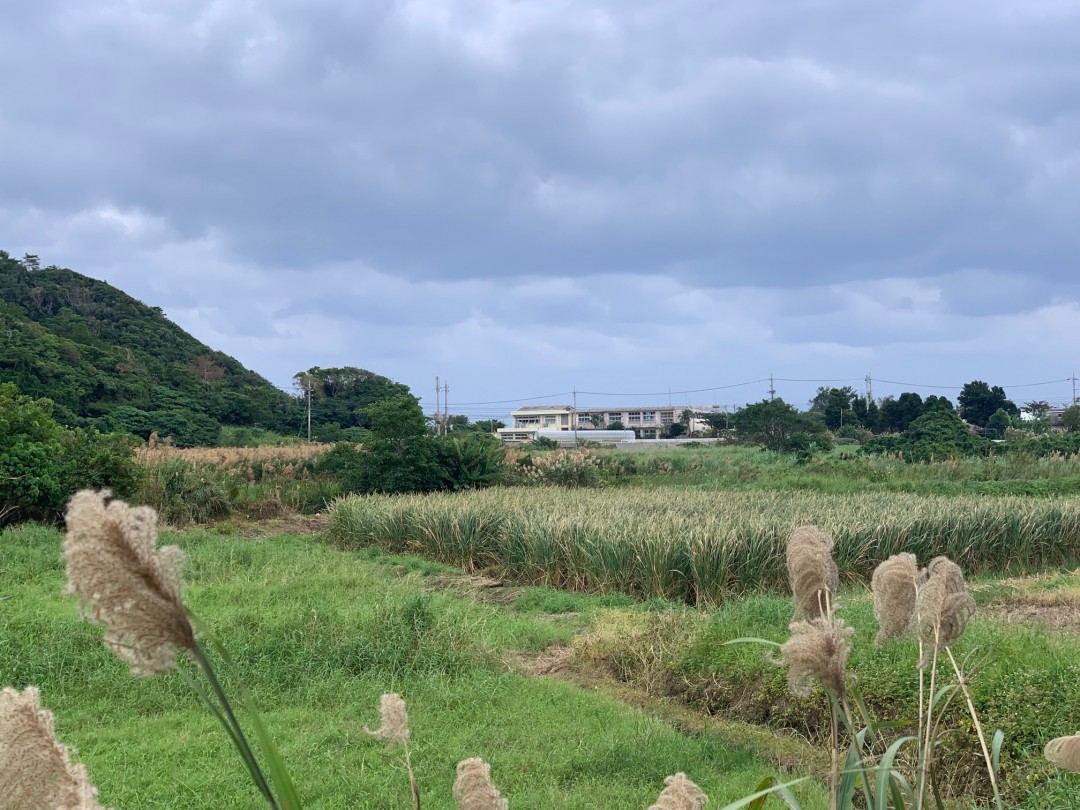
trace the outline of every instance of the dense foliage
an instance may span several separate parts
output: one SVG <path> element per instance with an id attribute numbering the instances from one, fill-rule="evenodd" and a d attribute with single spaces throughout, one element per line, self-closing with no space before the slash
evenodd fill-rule
<path id="1" fill-rule="evenodd" d="M 181 445 L 216 444 L 222 425 L 262 427 L 293 434 L 300 428 L 302 408 L 298 400 L 281 391 L 231 357 L 206 347 L 165 317 L 160 308 L 147 306 L 108 284 L 59 267 L 40 268 L 35 261 L 19 261 L 0 250 L 0 382 L 14 383 L 22 394 L 37 398 L 46 397 L 55 403 L 54 416 L 63 425 L 109 432 L 130 432 L 145 438 L 155 431 Z"/>
<path id="2" fill-rule="evenodd" d="M 337 477 L 346 493 L 401 493 L 467 489 L 485 486 L 496 481 L 504 471 L 504 460 L 501 442 L 491 435 L 476 431 L 454 431 L 444 436 L 434 436 L 427 429 L 424 416 L 415 397 L 405 394 L 378 400 L 362 410 L 359 416 L 370 425 L 370 433 L 360 446 L 342 442 L 326 455 L 319 465 L 319 472 Z"/>
<path id="3" fill-rule="evenodd" d="M 861 450 L 866 453 L 882 453 L 897 454 L 910 461 L 924 462 L 986 453 L 991 445 L 989 441 L 973 433 L 954 411 L 941 409 L 929 412 L 915 419 L 902 434 L 878 437 L 866 443 Z"/>
<path id="4" fill-rule="evenodd" d="M 13 384 L 0 382 L 0 526 L 18 520 L 56 521 L 63 512 L 68 499 L 76 490 L 87 487 L 111 489 L 119 495 L 126 496 L 134 492 L 139 480 L 139 471 L 133 456 L 134 437 L 122 435 L 103 435 L 94 430 L 68 429 L 58 424 L 52 415 L 53 407 L 50 401 L 20 395 Z"/>
<path id="5" fill-rule="evenodd" d="M 775 398 L 748 405 L 736 412 L 731 420 L 737 436 L 745 441 L 761 445 L 765 449 L 781 452 L 792 452 L 806 455 L 815 450 L 830 450 L 833 443 L 826 432 L 825 423 L 819 413 L 801 413 L 782 399 Z"/>

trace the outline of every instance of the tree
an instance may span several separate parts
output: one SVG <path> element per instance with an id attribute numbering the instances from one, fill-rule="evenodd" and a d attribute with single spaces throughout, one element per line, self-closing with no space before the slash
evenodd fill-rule
<path id="1" fill-rule="evenodd" d="M 100 434 L 96 431 L 63 428 L 53 417 L 53 403 L 46 399 L 35 399 L 21 395 L 12 383 L 0 384 L 0 526 L 16 519 L 58 521 L 68 499 L 80 488 L 108 488 L 125 497 L 133 493 L 141 472 L 134 459 L 134 439 L 129 436 Z"/>
<path id="2" fill-rule="evenodd" d="M 1051 408 L 1050 404 L 1046 401 L 1031 401 L 1025 404 L 1023 409 L 1037 419 L 1047 416 Z"/>
<path id="3" fill-rule="evenodd" d="M 944 396 L 934 395 L 929 395 L 923 402 L 923 412 L 927 413 L 938 410 L 955 411 L 954 405 L 950 399 Z"/>
<path id="4" fill-rule="evenodd" d="M 992 434 L 988 438 L 1003 439 L 1006 431 L 1011 425 L 1011 419 L 1009 413 L 1004 409 L 1000 408 L 988 420 L 985 430 Z"/>
<path id="5" fill-rule="evenodd" d="M 609 423 L 607 427 L 608 430 L 625 430 L 623 423 L 620 421 L 614 421 Z"/>
<path id="6" fill-rule="evenodd" d="M 364 411 L 370 405 L 385 398 L 410 394 L 408 386 L 369 371 L 355 367 L 327 368 L 313 367 L 307 371 L 294 374 L 294 379 L 302 390 L 310 386 L 312 390 L 312 420 L 314 424 L 335 422 L 343 428 L 362 427 L 371 429 L 370 418 Z"/>
<path id="7" fill-rule="evenodd" d="M 416 397 L 407 394 L 388 397 L 373 403 L 363 409 L 363 414 L 369 423 L 369 429 L 380 436 L 389 439 L 408 439 L 428 435 L 426 419 Z"/>
<path id="8" fill-rule="evenodd" d="M 839 388 L 820 387 L 810 403 L 810 412 L 820 414 L 829 430 L 837 431 L 844 423 L 849 424 L 854 421 L 860 424 L 859 411 L 856 407 L 856 403 L 860 398 L 858 393 L 850 385 Z"/>
<path id="9" fill-rule="evenodd" d="M 489 420 L 479 420 L 471 425 L 476 429 L 485 433 L 496 433 L 498 429 L 506 427 L 506 423 L 499 420 L 487 419 Z"/>
<path id="10" fill-rule="evenodd" d="M 964 385 L 958 398 L 961 418 L 970 423 L 981 427 L 986 426 L 991 416 L 999 409 L 1003 409 L 1010 415 L 1019 415 L 1019 410 L 1013 402 L 1007 399 L 1004 389 L 999 386 L 989 386 L 986 382 L 975 380 Z"/>
<path id="11" fill-rule="evenodd" d="M 186 365 L 198 378 L 204 382 L 218 381 L 224 376 L 225 372 L 224 368 L 215 364 L 211 358 L 206 355 L 200 355 L 191 363 Z"/>
<path id="12" fill-rule="evenodd" d="M 816 415 L 802 414 L 782 399 L 765 399 L 758 403 L 747 405 L 733 415 L 732 422 L 738 436 L 744 440 L 762 445 L 765 449 L 781 452 L 793 449 L 808 442 L 824 446 L 827 440 L 824 424 Z"/>
<path id="13" fill-rule="evenodd" d="M 664 434 L 666 438 L 676 438 L 686 433 L 686 426 L 679 422 L 673 422 L 664 428 Z"/>
<path id="14" fill-rule="evenodd" d="M 898 398 L 888 397 L 882 400 L 879 411 L 878 426 L 881 431 L 901 433 L 906 430 L 913 421 L 924 414 L 924 403 L 920 394 L 912 392 L 903 392 Z"/>
<path id="15" fill-rule="evenodd" d="M 914 420 L 906 431 L 898 436 L 887 436 L 876 438 L 863 445 L 861 452 L 869 454 L 900 453 L 907 462 L 922 462 L 962 456 L 984 454 L 990 446 L 990 441 L 973 434 L 953 410 L 936 409 Z"/>
<path id="16" fill-rule="evenodd" d="M 1080 405 L 1074 405 L 1065 409 L 1062 414 L 1062 426 L 1067 432 L 1072 433 L 1080 432 Z"/>

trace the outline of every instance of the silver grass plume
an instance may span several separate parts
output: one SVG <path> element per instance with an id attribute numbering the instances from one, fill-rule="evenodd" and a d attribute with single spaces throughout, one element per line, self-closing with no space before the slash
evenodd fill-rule
<path id="1" fill-rule="evenodd" d="M 916 586 L 919 575 L 916 557 L 910 553 L 898 553 L 881 562 L 872 575 L 872 590 L 874 598 L 874 610 L 880 629 L 874 641 L 879 647 L 884 640 L 899 638 L 905 635 L 915 609 L 917 591 Z"/>
<path id="2" fill-rule="evenodd" d="M 915 606 L 909 629 L 923 641 L 923 657 L 919 664 L 920 668 L 926 668 L 936 650 L 949 647 L 959 639 L 976 609 L 975 602 L 967 591 L 962 571 L 958 565 L 947 557 L 940 556 L 933 559 L 921 574 Z"/>
<path id="3" fill-rule="evenodd" d="M 474 757 L 459 762 L 457 766 L 457 776 L 452 789 L 453 797 L 459 810 L 508 810 L 508 800 L 502 796 L 490 779 L 490 765 L 480 758 Z"/>
<path id="4" fill-rule="evenodd" d="M 790 583 L 796 604 L 795 619 L 804 618 L 813 619 L 835 609 L 834 599 L 838 586 L 838 570 L 832 555 L 834 540 L 830 535 L 813 526 L 801 526 L 794 530 L 788 540 L 786 554 Z"/>
<path id="5" fill-rule="evenodd" d="M 1044 749 L 1044 755 L 1047 760 L 1058 767 L 1076 773 L 1080 773 L 1080 731 L 1073 735 L 1056 738 L 1047 743 Z"/>
<path id="6" fill-rule="evenodd" d="M 793 694 L 802 697 L 808 696 L 816 680 L 839 697 L 845 693 L 846 669 L 850 648 L 848 640 L 854 631 L 841 620 L 834 617 L 820 617 L 807 621 L 793 622 L 790 626 L 793 635 L 780 648 L 780 664 L 788 668 L 788 684 Z"/>
<path id="7" fill-rule="evenodd" d="M 708 802 L 708 796 L 681 771 L 665 778 L 665 787 L 659 795 L 656 802 L 647 809 L 649 810 L 701 810 Z"/>
<path id="8" fill-rule="evenodd" d="M 398 744 L 406 746 L 409 740 L 409 730 L 405 703 L 402 697 L 396 693 L 386 693 L 381 696 L 380 703 L 380 714 L 381 724 L 379 728 L 371 730 L 365 726 L 364 731 L 373 737 L 384 740 L 388 743 L 388 747 Z"/>
<path id="9" fill-rule="evenodd" d="M 68 575 L 67 593 L 76 595 L 84 618 L 106 628 L 104 643 L 119 657 L 130 665 L 133 674 L 145 677 L 168 670 L 175 665 L 176 649 L 194 653 L 197 642 L 181 596 L 183 553 L 177 546 L 157 547 L 157 514 L 147 506 L 131 507 L 119 499 L 106 503 L 109 491 L 82 490 L 71 498 L 66 516 L 68 532 L 62 548 Z"/>
<path id="10" fill-rule="evenodd" d="M 29 686 L 21 693 L 8 687 L 0 691 L 0 810 L 38 810 L 42 808 L 57 808 L 61 810 L 102 810 L 97 801 L 97 791 L 90 781 L 84 764 L 73 765 L 68 758 L 68 749 L 55 739 L 53 715 L 40 706 L 38 689 Z"/>

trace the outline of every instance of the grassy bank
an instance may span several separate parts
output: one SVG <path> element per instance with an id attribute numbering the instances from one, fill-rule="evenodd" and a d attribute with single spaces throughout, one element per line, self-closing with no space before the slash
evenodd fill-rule
<path id="1" fill-rule="evenodd" d="M 736 638 L 761 637 L 781 642 L 787 639 L 793 604 L 789 596 L 757 595 L 727 603 L 706 614 L 689 610 L 648 614 L 612 609 L 595 621 L 595 629 L 575 643 L 580 657 L 656 695 L 676 695 L 719 716 L 796 733 L 825 745 L 829 734 L 826 697 L 819 687 L 807 698 L 794 697 L 787 685 L 785 670 L 772 664 L 762 646 L 724 643 Z M 1080 587 L 1080 573 L 1052 578 L 1020 589 L 994 579 L 975 584 L 979 613 L 955 648 L 958 655 L 984 661 L 971 678 L 972 697 L 985 729 L 1005 731 L 1001 771 L 1011 807 L 1080 808 L 1076 777 L 1050 766 L 1042 757 L 1042 747 L 1053 737 L 1071 733 L 1080 722 L 1080 634 L 1055 631 L 1034 623 L 1006 624 L 1001 619 L 1017 604 L 1046 608 L 1042 616 L 1052 622 L 1055 608 L 1073 604 Z M 877 627 L 869 594 L 859 587 L 841 593 L 842 616 L 855 629 L 849 665 L 874 716 L 879 719 L 910 719 L 918 716 L 917 644 L 910 639 L 874 646 Z M 952 703 L 944 724 L 951 729 L 937 755 L 944 789 L 949 794 L 989 795 L 977 739 L 962 701 Z M 912 733 L 910 729 L 895 729 L 890 735 Z"/>
<path id="2" fill-rule="evenodd" d="M 376 545 L 389 551 L 417 553 L 472 570 L 489 570 L 521 582 L 588 591 L 620 591 L 639 597 L 657 597 L 690 603 L 714 602 L 764 588 L 786 589 L 785 542 L 793 527 L 810 522 L 832 533 L 837 540 L 835 558 L 846 580 L 867 579 L 877 563 L 895 553 L 908 550 L 924 560 L 945 553 L 969 573 L 1018 571 L 1073 563 L 1080 558 L 1080 497 L 1045 499 L 1021 498 L 927 497 L 899 494 L 826 495 L 804 492 L 744 492 L 704 493 L 673 488 L 633 491 L 614 489 L 573 490 L 545 489 L 498 489 L 445 495 L 349 497 L 333 502 L 328 512 L 328 534 L 340 548 Z"/>
<path id="3" fill-rule="evenodd" d="M 419 589 L 417 575 L 291 536 L 258 541 L 198 532 L 164 538 L 186 549 L 190 607 L 216 630 L 235 661 L 225 688 L 244 683 L 253 693 L 310 808 L 408 807 L 408 787 L 400 759 L 363 733 L 363 725 L 375 726 L 379 694 L 393 690 L 403 694 L 409 705 L 414 762 L 425 808 L 449 808 L 456 761 L 482 755 L 491 763 L 493 777 L 514 808 L 643 808 L 654 800 L 668 774 L 682 770 L 700 783 L 717 807 L 750 792 L 775 767 L 710 735 L 688 736 L 612 700 L 563 683 L 510 674 L 498 659 L 506 651 L 539 651 L 551 643 L 569 641 L 574 630 L 546 614 L 551 596 L 542 594 L 514 609 Z M 63 596 L 58 532 L 26 525 L 0 535 L 0 685 L 41 686 L 43 701 L 56 714 L 58 737 L 76 746 L 108 806 L 119 808 L 250 808 L 258 799 L 226 741 L 177 674 L 136 681 L 100 643 L 100 631 L 81 622 L 71 600 Z M 821 790 L 810 785 L 807 807 L 823 807 Z M 410 561 L 421 572 L 438 566 Z"/>

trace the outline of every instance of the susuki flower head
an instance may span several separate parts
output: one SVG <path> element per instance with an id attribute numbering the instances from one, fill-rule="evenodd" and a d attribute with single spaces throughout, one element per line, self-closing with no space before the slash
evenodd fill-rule
<path id="1" fill-rule="evenodd" d="M 381 696 L 380 703 L 380 714 L 381 726 L 373 731 L 364 726 L 365 732 L 372 736 L 386 741 L 389 747 L 395 744 L 406 745 L 410 739 L 405 702 L 399 694 L 393 693 L 386 693 Z"/>
<path id="2" fill-rule="evenodd" d="M 457 765 L 457 777 L 453 786 L 453 796 L 459 810 L 508 810 L 508 801 L 492 783 L 490 775 L 490 765 L 480 758 L 473 757 L 462 761 Z"/>
<path id="3" fill-rule="evenodd" d="M 874 599 L 874 611 L 880 627 L 875 641 L 879 645 L 886 639 L 902 637 L 906 632 L 915 609 L 916 601 L 916 587 L 919 577 L 919 573 L 915 555 L 910 553 L 899 553 L 888 558 L 875 569 L 872 579 L 872 588 Z"/>
<path id="4" fill-rule="evenodd" d="M 923 659 L 920 663 L 920 668 L 925 668 L 935 651 L 949 647 L 959 639 L 976 609 L 975 602 L 967 591 L 962 571 L 958 565 L 947 557 L 940 556 L 933 559 L 921 574 L 915 606 L 911 620 L 910 632 L 922 639 L 924 647 Z"/>
<path id="5" fill-rule="evenodd" d="M 62 810 L 100 810 L 96 790 L 90 781 L 85 766 L 71 764 L 66 748 L 55 739 L 52 714 L 40 706 L 38 689 L 30 687 L 20 693 L 8 687 L 0 691 L 0 810 L 24 810 L 30 808 L 58 808 Z"/>
<path id="6" fill-rule="evenodd" d="M 1055 738 L 1044 747 L 1044 756 L 1051 763 L 1065 770 L 1080 774 L 1080 732 L 1073 735 Z"/>
<path id="7" fill-rule="evenodd" d="M 815 618 L 835 609 L 834 599 L 838 586 L 838 569 L 831 555 L 834 544 L 832 536 L 812 526 L 803 526 L 795 529 L 789 537 L 786 554 L 790 583 L 796 604 L 795 618 Z"/>
<path id="8" fill-rule="evenodd" d="M 793 622 L 790 626 L 793 635 L 780 647 L 780 663 L 788 668 L 789 687 L 794 694 L 805 697 L 809 694 L 814 682 L 818 681 L 838 696 L 844 694 L 846 687 L 846 668 L 850 650 L 849 638 L 855 632 L 842 621 L 834 617 L 822 617 L 807 621 Z"/>
<path id="9" fill-rule="evenodd" d="M 708 802 L 708 797 L 698 786 L 684 774 L 680 772 L 665 778 L 665 787 L 649 810 L 701 810 Z"/>
<path id="10" fill-rule="evenodd" d="M 106 501 L 110 493 L 85 490 L 76 494 L 69 503 L 67 515 L 67 535 L 62 548 L 68 575 L 67 593 L 77 595 L 82 614 L 89 620 L 106 628 L 104 643 L 131 666 L 134 675 L 147 676 L 166 671 L 174 665 L 176 649 L 193 652 L 197 643 L 181 597 L 183 552 L 174 545 L 157 549 L 157 515 L 150 507 L 132 507 L 120 500 Z"/>

